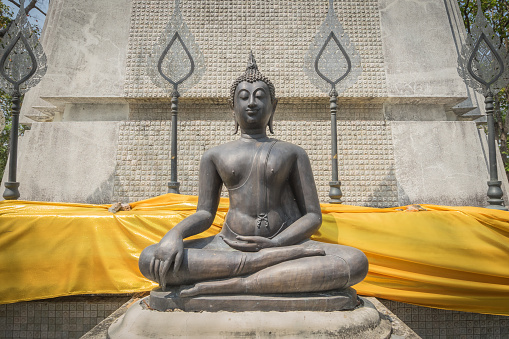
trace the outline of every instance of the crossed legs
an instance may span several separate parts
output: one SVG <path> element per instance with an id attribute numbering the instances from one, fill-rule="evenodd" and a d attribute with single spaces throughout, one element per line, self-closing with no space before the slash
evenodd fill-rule
<path id="1" fill-rule="evenodd" d="M 362 281 L 367 273 L 368 265 L 366 256 L 359 250 L 346 246 L 321 243 L 309 240 L 297 245 L 264 249 L 257 252 L 243 252 L 229 249 L 219 237 L 186 242 L 183 263 L 178 272 L 174 273 L 172 269 L 168 272 L 167 281 L 169 285 L 184 285 L 196 283 L 192 287 L 181 290 L 181 296 L 185 297 L 203 294 L 259 294 L 325 291 L 335 289 L 343 289 Z M 143 275 L 149 279 L 156 280 L 149 274 L 148 265 L 153 255 L 156 245 L 152 245 L 145 249 L 140 257 L 140 269 Z"/>

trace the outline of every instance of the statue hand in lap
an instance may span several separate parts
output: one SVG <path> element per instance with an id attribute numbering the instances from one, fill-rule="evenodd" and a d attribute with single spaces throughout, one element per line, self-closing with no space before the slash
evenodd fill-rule
<path id="1" fill-rule="evenodd" d="M 236 131 L 240 128 L 241 136 L 238 140 L 214 147 L 205 152 L 200 162 L 199 179 L 199 199 L 196 213 L 183 220 L 167 233 L 158 244 L 147 247 L 140 256 L 139 267 L 144 276 L 159 283 L 162 287 L 188 285 L 181 290 L 180 295 L 185 297 L 203 294 L 255 294 L 309 292 L 347 288 L 363 280 L 367 273 L 368 263 L 365 255 L 357 249 L 340 245 L 320 243 L 308 239 L 321 225 L 322 217 L 317 193 L 308 156 L 302 147 L 267 137 L 266 129 L 273 130 L 272 123 L 277 101 L 273 84 L 260 73 L 251 53 L 246 72 L 232 84 L 231 95 Z M 229 190 L 230 206 L 220 235 L 196 240 L 183 240 L 207 230 L 212 224 L 218 207 L 222 185 Z"/>

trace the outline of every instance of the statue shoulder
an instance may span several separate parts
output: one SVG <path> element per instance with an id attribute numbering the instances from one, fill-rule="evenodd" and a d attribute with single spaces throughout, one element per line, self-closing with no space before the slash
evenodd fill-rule
<path id="1" fill-rule="evenodd" d="M 277 141 L 278 148 L 279 148 L 290 154 L 294 155 L 298 157 L 303 157 L 308 158 L 307 152 L 301 147 L 295 144 L 289 142 L 278 140 Z"/>
<path id="2" fill-rule="evenodd" d="M 212 147 L 205 151 L 203 155 L 202 156 L 201 161 L 208 161 L 212 160 L 213 161 L 219 158 L 234 147 L 234 142 L 227 142 L 229 143 L 222 144 Z"/>

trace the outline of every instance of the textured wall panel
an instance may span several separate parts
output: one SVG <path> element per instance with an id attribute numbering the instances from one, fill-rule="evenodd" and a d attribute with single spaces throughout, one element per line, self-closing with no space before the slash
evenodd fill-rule
<path id="1" fill-rule="evenodd" d="M 114 196 L 120 201 L 134 201 L 166 193 L 170 174 L 170 147 L 171 123 L 168 105 L 140 104 L 131 106 L 131 118 L 160 120 L 135 120 L 123 122 L 120 128 Z M 394 163 L 390 127 L 382 121 L 372 120 L 357 121 L 341 120 L 338 124 L 338 144 L 340 179 L 343 185 L 343 202 L 348 204 L 385 207 L 397 205 L 397 190 L 393 170 Z M 225 105 L 213 105 L 208 103 L 188 105 L 184 103 L 180 107 L 178 138 L 178 179 L 181 184 L 181 193 L 197 195 L 198 169 L 201 156 L 206 150 L 214 146 L 228 142 L 239 137 L 232 134 L 233 126 L 230 109 Z M 331 175 L 330 152 L 330 117 L 325 105 L 314 104 L 294 105 L 288 104 L 278 108 L 274 125 L 275 137 L 301 146 L 306 150 L 310 158 L 321 202 L 327 202 Z M 382 117 L 382 107 L 376 105 L 354 106 L 345 106 L 338 112 L 340 119 L 370 117 Z"/>
<path id="2" fill-rule="evenodd" d="M 303 66 L 304 55 L 326 14 L 328 1 L 322 0 L 291 1 L 281 0 L 232 0 L 228 1 L 216 0 L 181 0 L 181 10 L 183 17 L 203 52 L 207 69 L 201 81 L 184 96 L 194 97 L 223 98 L 227 97 L 230 84 L 245 68 L 248 51 L 252 49 L 257 59 L 261 72 L 267 75 L 275 84 L 278 97 L 310 97 L 327 96 L 315 88 L 304 75 Z M 346 0 L 335 2 L 335 10 L 345 30 L 361 56 L 364 71 L 356 85 L 341 95 L 347 97 L 387 97 L 379 21 L 378 0 Z M 169 95 L 153 85 L 147 75 L 146 69 L 147 59 L 160 34 L 164 29 L 173 10 L 173 1 L 163 0 L 133 0 L 133 5 L 127 63 L 127 75 L 124 90 L 125 96 L 131 98 L 152 98 L 166 97 Z"/>
<path id="3" fill-rule="evenodd" d="M 398 206 L 397 186 L 394 170 L 394 157 L 390 125 L 382 121 L 339 121 L 338 126 L 338 145 L 339 173 L 342 184 L 342 189 L 345 203 L 355 205 L 381 207 Z"/>
<path id="4" fill-rule="evenodd" d="M 167 193 L 167 189 L 164 183 L 168 181 L 170 173 L 170 161 L 169 157 L 170 149 L 170 139 L 171 121 L 141 121 L 137 122 L 129 121 L 124 121 L 120 126 L 118 147 L 116 165 L 114 191 L 113 195 L 115 201 L 134 201 Z"/>

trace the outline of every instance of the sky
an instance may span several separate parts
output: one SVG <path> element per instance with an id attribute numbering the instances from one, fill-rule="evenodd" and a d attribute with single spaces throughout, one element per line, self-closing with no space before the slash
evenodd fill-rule
<path id="1" fill-rule="evenodd" d="M 44 23 L 45 16 L 38 11 L 35 7 L 30 13 L 29 19 L 30 23 L 37 26 L 41 29 Z M 4 0 L 3 3 L 7 5 L 11 10 L 14 14 L 14 18 L 17 15 L 19 8 L 8 0 Z M 49 0 L 39 0 L 37 6 L 43 10 L 46 14 L 48 10 Z M 25 0 L 25 6 L 31 1 L 29 0 Z M 18 3 L 19 3 L 19 0 L 14 0 Z"/>

